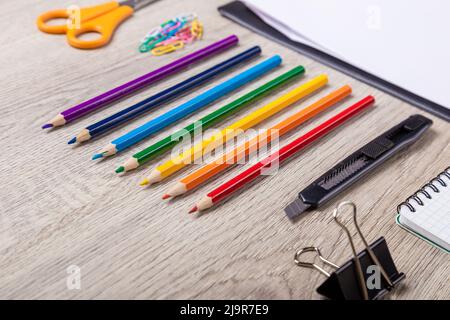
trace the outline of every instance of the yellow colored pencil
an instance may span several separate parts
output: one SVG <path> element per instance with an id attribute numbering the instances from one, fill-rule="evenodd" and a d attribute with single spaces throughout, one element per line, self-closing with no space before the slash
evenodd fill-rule
<path id="1" fill-rule="evenodd" d="M 141 182 L 141 185 L 149 185 L 160 181 L 178 171 L 202 156 L 206 151 L 210 151 L 229 140 L 233 138 L 243 130 L 246 130 L 261 122 L 299 100 L 321 88 L 328 83 L 328 77 L 325 75 L 320 75 L 278 98 L 268 104 L 237 121 L 211 137 L 195 145 L 190 149 L 164 163 L 153 170 L 148 177 Z"/>
<path id="2" fill-rule="evenodd" d="M 215 160 L 208 163 L 199 169 L 188 175 L 177 182 L 164 194 L 163 199 L 179 196 L 195 188 L 204 183 L 209 179 L 217 175 L 263 147 L 269 144 L 272 140 L 272 132 L 276 132 L 278 138 L 294 130 L 304 123 L 342 100 L 350 95 L 352 91 L 350 86 L 345 85 L 322 98 L 305 108 L 284 119 L 262 133 L 248 141 L 236 147 L 232 150 L 223 154 Z"/>

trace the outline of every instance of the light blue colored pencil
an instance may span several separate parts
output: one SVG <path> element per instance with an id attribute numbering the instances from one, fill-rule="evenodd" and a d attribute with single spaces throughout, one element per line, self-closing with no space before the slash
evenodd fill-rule
<path id="1" fill-rule="evenodd" d="M 104 148 L 92 157 L 93 160 L 104 157 L 110 156 L 122 151 L 149 136 L 157 132 L 181 119 L 206 106 L 216 100 L 273 69 L 281 64 L 282 60 L 279 55 L 276 55 L 254 66 L 226 81 L 206 91 L 198 96 L 179 106 L 155 118 L 141 126 L 112 141 L 109 145 Z"/>

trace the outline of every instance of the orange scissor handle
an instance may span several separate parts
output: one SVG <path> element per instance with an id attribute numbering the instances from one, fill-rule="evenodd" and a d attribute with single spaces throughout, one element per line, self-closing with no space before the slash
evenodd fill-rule
<path id="1" fill-rule="evenodd" d="M 39 16 L 37 20 L 37 27 L 43 32 L 53 34 L 65 34 L 69 29 L 78 28 L 83 23 L 90 20 L 107 13 L 119 7 L 119 3 L 115 1 L 111 1 L 100 5 L 82 8 L 75 6 L 71 6 L 66 9 L 61 9 L 49 11 Z M 47 22 L 54 19 L 67 19 L 66 23 L 61 25 L 49 25 Z"/>
<path id="2" fill-rule="evenodd" d="M 134 9 L 128 6 L 120 6 L 120 7 L 98 17 L 83 23 L 81 23 L 80 28 L 75 28 L 67 30 L 67 39 L 69 44 L 75 48 L 84 49 L 92 49 L 104 46 L 110 41 L 115 30 L 122 22 L 133 14 Z M 100 37 L 94 40 L 83 40 L 78 37 L 85 33 L 89 33 L 91 32 L 99 33 Z"/>

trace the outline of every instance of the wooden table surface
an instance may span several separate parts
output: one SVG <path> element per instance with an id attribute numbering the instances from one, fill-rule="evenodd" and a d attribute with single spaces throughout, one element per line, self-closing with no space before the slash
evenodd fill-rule
<path id="1" fill-rule="evenodd" d="M 72 1 L 17 0 L 0 2 L 0 66 L 0 106 L 2 114 L 0 137 L 2 152 L 0 207 L 0 298 L 76 299 L 80 298 L 183 299 L 320 299 L 314 289 L 325 279 L 317 271 L 297 267 L 293 261 L 294 251 L 308 245 L 319 246 L 326 257 L 340 265 L 352 256 L 345 234 L 332 220 L 331 212 L 339 201 L 350 200 L 356 203 L 361 227 L 369 242 L 384 235 L 399 270 L 406 274 L 406 281 L 390 297 L 394 299 L 448 299 L 450 295 L 450 257 L 399 228 L 394 221 L 397 205 L 450 164 L 450 124 L 419 110 L 414 107 L 265 39 L 221 17 L 216 8 L 228 0 L 164 0 L 141 10 L 119 28 L 111 44 L 101 50 L 85 51 L 70 48 L 63 37 L 40 33 L 35 26 L 35 17 L 46 10 L 69 5 Z M 254 45 L 262 46 L 264 59 L 277 53 L 283 57 L 283 66 L 175 125 L 180 128 L 240 95 L 297 65 L 303 65 L 308 70 L 302 82 L 322 73 L 329 74 L 330 82 L 326 88 L 258 126 L 265 128 L 343 84 L 350 84 L 354 91 L 352 97 L 281 139 L 280 144 L 287 143 L 365 95 L 372 94 L 377 98 L 376 107 L 348 123 L 284 165 L 276 175 L 260 180 L 205 215 L 188 215 L 187 210 L 206 192 L 242 170 L 242 166 L 233 169 L 186 196 L 168 203 L 161 201 L 161 196 L 169 185 L 194 168 L 193 166 L 165 182 L 146 189 L 140 188 L 137 183 L 153 166 L 170 157 L 166 154 L 142 169 L 122 177 L 115 174 L 113 169 L 136 151 L 165 136 L 168 132 L 160 133 L 115 157 L 99 162 L 90 161 L 90 156 L 115 137 L 194 96 L 199 92 L 192 93 L 120 128 L 113 133 L 79 147 L 69 147 L 66 142 L 83 127 L 233 55 Z M 295 198 L 297 193 L 338 161 L 392 126 L 415 113 L 425 114 L 434 121 L 433 127 L 420 141 L 333 201 L 292 224 L 286 217 L 283 208 Z M 61 111 L 230 34 L 239 35 L 239 46 L 99 112 L 58 130 L 45 132 L 39 127 Z M 196 11 L 205 26 L 205 39 L 168 56 L 154 57 L 137 52 L 138 42 L 150 28 L 179 13 Z M 271 100 L 271 96 L 227 119 L 217 127 L 227 124 Z M 80 290 L 69 285 L 71 266 L 80 267 Z M 209 88 L 224 80 L 228 75 L 209 83 Z M 273 95 L 280 95 L 295 86 L 291 85 Z M 79 0 L 80 5 L 99 3 Z M 358 249 L 362 249 L 362 242 L 357 239 Z"/>

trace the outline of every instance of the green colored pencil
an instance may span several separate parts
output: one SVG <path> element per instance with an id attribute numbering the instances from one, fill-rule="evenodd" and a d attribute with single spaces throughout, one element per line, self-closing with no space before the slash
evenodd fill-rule
<path id="1" fill-rule="evenodd" d="M 126 172 L 134 169 L 151 160 L 170 149 L 182 140 L 180 139 L 174 139 L 174 137 L 180 137 L 186 134 L 191 134 L 200 127 L 203 130 L 234 113 L 243 107 L 261 98 L 270 92 L 281 86 L 305 72 L 304 66 L 298 66 L 239 98 L 207 115 L 199 120 L 172 134 L 154 144 L 135 154 L 122 165 L 116 169 L 116 173 Z"/>

